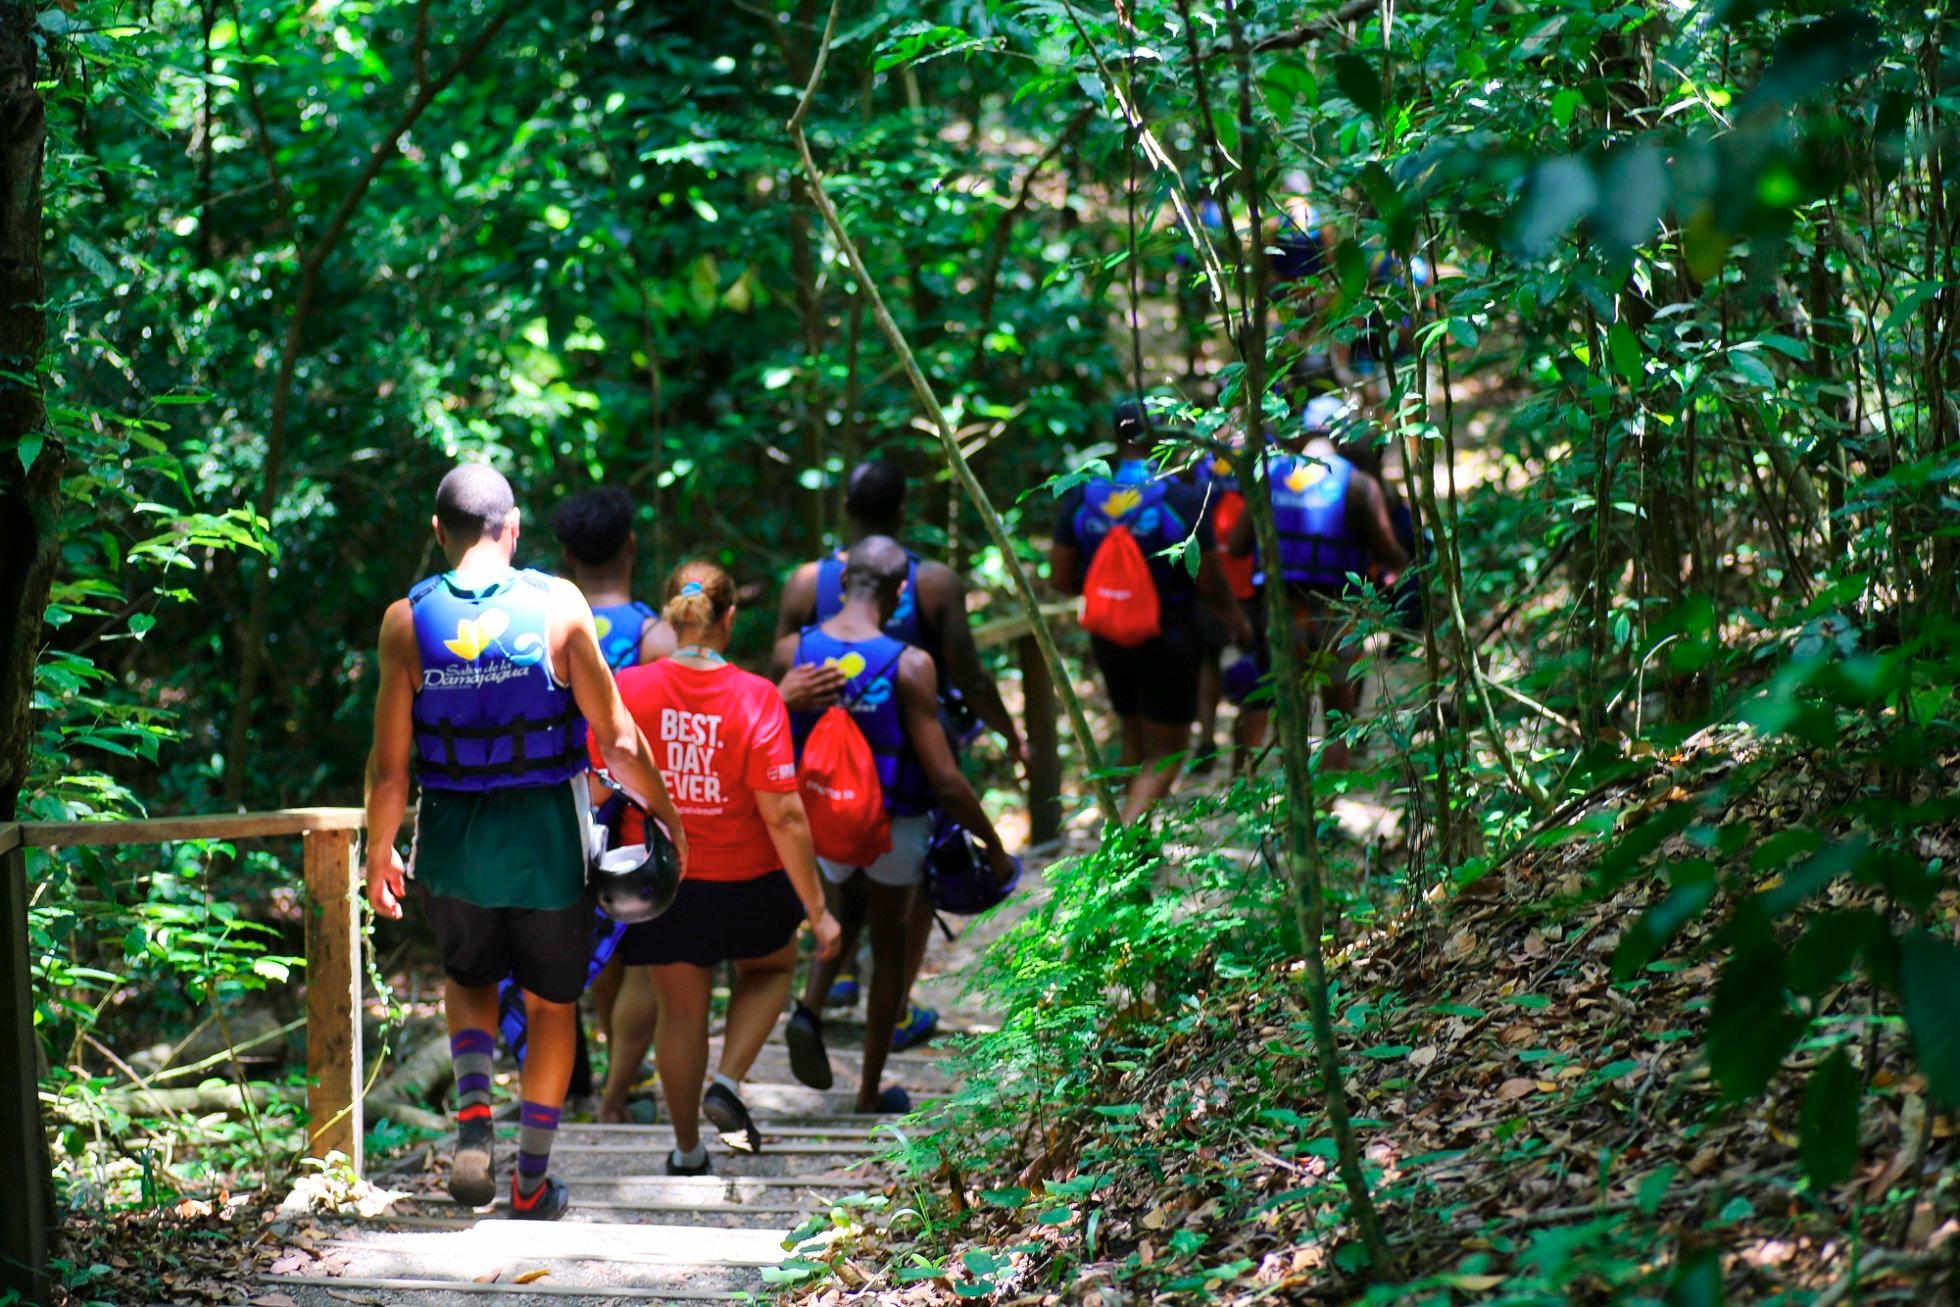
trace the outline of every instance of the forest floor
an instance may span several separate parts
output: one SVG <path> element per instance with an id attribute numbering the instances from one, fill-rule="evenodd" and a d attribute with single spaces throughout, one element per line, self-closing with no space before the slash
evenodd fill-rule
<path id="1" fill-rule="evenodd" d="M 1434 893 L 1387 923 L 1349 937 L 1331 960 L 1347 1088 L 1398 1267 L 1392 1278 L 1369 1275 L 1332 1172 L 1299 970 L 1211 980 L 1193 1011 L 1112 1013 L 1092 1077 L 1104 1108 L 1057 1117 L 1042 1129 L 997 1129 L 993 1143 L 1012 1137 L 1003 1159 L 976 1132 L 929 1141 L 948 1164 L 887 1189 L 888 1207 L 860 1209 L 799 1251 L 828 1273 L 807 1288 L 817 1307 L 860 1302 L 936 1304 L 977 1297 L 1015 1304 L 1321 1301 L 1690 1301 L 1777 1302 L 1952 1300 L 1960 1227 L 1960 1122 L 1931 1108 L 1899 1020 L 1878 1016 L 1865 983 L 1836 986 L 1821 1003 L 1832 1033 L 1803 1041 L 1762 1099 L 1732 1103 L 1712 1083 L 1701 1038 L 1716 980 L 1713 925 L 1694 924 L 1632 982 L 1615 982 L 1610 969 L 1623 933 L 1668 892 L 1657 877 L 1637 877 L 1610 894 L 1593 889 L 1603 833 L 1716 783 L 1750 752 L 1746 735 L 1705 733 L 1644 776 L 1601 794 L 1457 893 Z M 1799 1161 L 1802 1072 L 1846 1040 L 1862 1047 L 1866 1102 L 1854 1176 L 1828 1193 L 1811 1189 Z M 1767 834 L 1801 820 L 1846 783 L 1818 761 L 1774 770 L 1730 812 Z M 1922 837 L 1922 855 L 1951 860 L 1960 849 L 1960 827 L 1949 824 Z M 1832 887 L 1833 908 L 1862 903 L 1866 890 Z"/>

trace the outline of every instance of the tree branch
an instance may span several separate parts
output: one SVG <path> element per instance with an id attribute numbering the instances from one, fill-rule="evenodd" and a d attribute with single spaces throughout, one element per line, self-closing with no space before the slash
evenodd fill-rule
<path id="1" fill-rule="evenodd" d="M 878 325 L 902 363 L 917 398 L 932 421 L 948 463 L 967 492 L 1015 584 L 1058 695 L 1062 697 L 1081 756 L 1092 760 L 1096 755 L 1095 743 L 1079 698 L 1044 617 L 1038 599 L 1001 520 L 962 453 L 956 435 L 921 368 L 827 194 L 802 127 L 824 73 L 841 0 L 833 0 L 807 86 L 787 126 L 802 161 L 811 197 L 823 222 L 840 248 Z M 1089 782 L 1095 801 L 1106 823 L 1120 825 L 1121 817 L 1107 781 L 1092 772 Z"/>
<path id="2" fill-rule="evenodd" d="M 425 80 L 371 152 L 363 170 L 344 194 L 322 232 L 302 257 L 299 288 L 293 304 L 274 385 L 261 488 L 256 509 L 269 528 L 283 474 L 293 386 L 307 323 L 317 296 L 321 272 L 383 168 L 400 153 L 401 141 L 429 106 L 483 52 L 516 13 L 516 0 L 507 0 L 436 79 Z M 272 561 L 268 558 L 256 571 L 250 593 L 237 690 L 225 759 L 225 800 L 235 805 L 243 795 L 251 713 L 263 668 L 263 645 L 269 621 Z"/>

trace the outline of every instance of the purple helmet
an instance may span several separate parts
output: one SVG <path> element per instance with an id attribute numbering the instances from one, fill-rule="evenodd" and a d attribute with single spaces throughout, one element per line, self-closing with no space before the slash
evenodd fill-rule
<path id="1" fill-rule="evenodd" d="M 927 854 L 926 868 L 932 904 L 938 910 L 961 916 L 977 915 L 1001 903 L 1018 885 L 1022 870 L 1021 860 L 1015 857 L 1013 874 L 1005 885 L 997 884 L 984 847 L 958 823 L 941 816 Z"/>
<path id="2" fill-rule="evenodd" d="M 1243 705 L 1259 685 L 1263 675 L 1254 658 L 1247 656 L 1242 656 L 1224 670 L 1222 677 L 1222 692 L 1225 698 L 1234 705 Z"/>

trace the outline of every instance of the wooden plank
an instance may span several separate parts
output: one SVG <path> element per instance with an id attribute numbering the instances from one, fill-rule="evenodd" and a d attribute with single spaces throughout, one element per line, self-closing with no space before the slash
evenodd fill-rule
<path id="1" fill-rule="evenodd" d="M 53 1208 L 52 1179 L 38 1097 L 38 1062 L 28 936 L 28 901 L 25 848 L 16 847 L 0 856 L 0 1174 L 11 1193 L 0 1205 L 0 1299 L 11 1290 L 27 1305 L 51 1302 L 52 1288 L 48 1273 L 49 1233 Z"/>
<path id="2" fill-rule="evenodd" d="M 1017 643 L 1022 673 L 1030 819 L 1030 844 L 1041 845 L 1060 837 L 1062 826 L 1061 764 L 1059 756 L 1060 726 L 1053 682 L 1037 641 L 1029 634 Z"/>
<path id="3" fill-rule="evenodd" d="M 612 1286 L 579 1287 L 548 1284 L 545 1280 L 526 1284 L 370 1277 L 274 1275 L 261 1275 L 261 1283 L 333 1289 L 372 1289 L 416 1293 L 445 1293 L 575 1298 L 630 1299 L 646 1304 L 668 1301 L 701 1302 L 727 1302 L 753 1299 L 753 1294 L 728 1291 Z"/>
<path id="4" fill-rule="evenodd" d="M 304 842 L 304 872 L 307 897 L 306 930 L 306 971 L 308 1103 L 311 1124 L 308 1155 L 320 1158 L 335 1150 L 349 1157 L 357 1174 L 361 1173 L 364 1125 L 361 1098 L 363 1057 L 360 1002 L 362 984 L 360 916 L 357 897 L 362 885 L 355 863 L 355 830 L 347 827 L 309 829 Z"/>
<path id="5" fill-rule="evenodd" d="M 985 648 L 1012 643 L 1030 635 L 1033 623 L 1024 611 L 973 627 L 973 636 L 976 647 Z M 1078 609 L 1078 600 L 1065 600 L 1042 604 L 1040 609 L 1043 619 L 1050 622 L 1073 617 Z"/>
<path id="6" fill-rule="evenodd" d="M 0 826 L 0 856 L 11 852 L 23 844 L 23 838 L 20 825 L 16 823 L 8 823 Z"/>
<path id="7" fill-rule="evenodd" d="M 171 817 L 132 821 L 21 823 L 20 834 L 28 847 L 40 848 L 97 845 L 140 845 L 201 838 L 233 840 L 298 835 L 311 831 L 356 831 L 364 825 L 363 808 L 298 808 L 263 812 Z"/>
<path id="8" fill-rule="evenodd" d="M 901 1145 L 894 1139 L 885 1143 L 847 1142 L 834 1143 L 804 1142 L 766 1144 L 760 1154 L 736 1152 L 736 1156 L 771 1156 L 786 1157 L 799 1156 L 880 1157 L 896 1152 Z M 668 1145 L 669 1140 L 640 1143 L 609 1144 L 557 1142 L 552 1147 L 552 1156 L 566 1155 L 611 1154 L 629 1155 L 640 1154 Z M 703 1133 L 715 1133 L 710 1125 Z"/>

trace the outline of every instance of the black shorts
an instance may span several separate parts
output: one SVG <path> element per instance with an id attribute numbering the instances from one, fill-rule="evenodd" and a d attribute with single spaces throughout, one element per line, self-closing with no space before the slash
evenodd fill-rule
<path id="1" fill-rule="evenodd" d="M 595 909 L 587 895 L 570 907 L 554 910 L 482 907 L 458 898 L 434 895 L 418 885 L 418 896 L 438 943 L 445 973 L 455 984 L 475 988 L 495 986 L 508 975 L 523 989 L 551 1003 L 575 1003 L 586 987 L 590 953 L 595 931 Z"/>
<path id="2" fill-rule="evenodd" d="M 1113 709 L 1119 717 L 1138 715 L 1153 723 L 1170 726 L 1188 726 L 1196 720 L 1198 703 L 1198 676 L 1207 651 L 1193 611 L 1187 608 L 1182 611 L 1165 610 L 1161 635 L 1132 649 L 1092 636 L 1093 657 L 1104 679 Z"/>
<path id="3" fill-rule="evenodd" d="M 708 969 L 726 961 L 767 957 L 792 940 L 805 916 L 803 905 L 785 871 L 777 870 L 753 879 L 738 881 L 683 880 L 673 905 L 657 919 L 628 927 L 616 955 L 625 965 L 662 965 L 685 963 Z"/>

